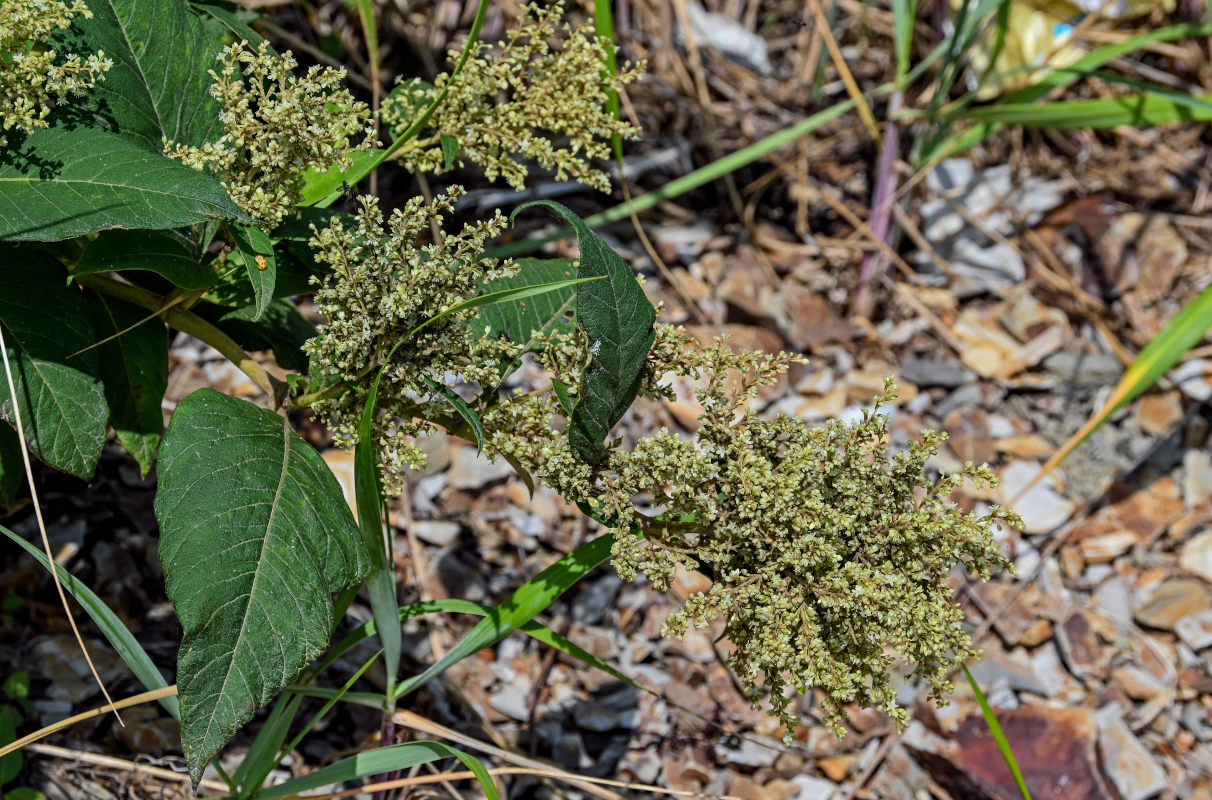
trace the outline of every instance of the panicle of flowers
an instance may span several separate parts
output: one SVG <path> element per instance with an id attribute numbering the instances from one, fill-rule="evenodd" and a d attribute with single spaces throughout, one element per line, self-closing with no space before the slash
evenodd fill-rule
<path id="1" fill-rule="evenodd" d="M 70 28 L 74 17 L 91 18 L 92 14 L 82 0 L 73 0 L 70 5 L 62 0 L 4 0 L 0 5 L 0 126 L 5 132 L 16 128 L 29 133 L 48 126 L 47 118 L 53 108 L 69 96 L 82 96 L 99 82 L 114 63 L 101 51 L 82 57 L 69 52 L 62 60 L 56 50 L 41 47 L 55 31 Z M 0 134 L 0 146 L 7 146 L 7 139 Z"/>
<path id="2" fill-rule="evenodd" d="M 613 562 L 624 580 L 642 571 L 663 591 L 680 567 L 702 568 L 714 577 L 711 589 L 693 596 L 665 624 L 665 635 L 679 637 L 720 617 L 735 648 L 733 667 L 753 702 L 767 695 L 771 711 L 790 732 L 799 720 L 791 691 L 822 690 L 824 720 L 841 736 L 846 704 L 880 706 L 903 726 L 909 722 L 888 680 L 895 662 L 910 663 L 941 701 L 950 690 L 947 672 L 976 652 L 945 578 L 956 563 L 984 579 L 1008 565 L 991 536 L 995 526 L 1017 524 L 1016 516 L 1002 508 L 967 514 L 949 500 L 950 493 L 965 482 L 995 483 L 991 471 L 971 465 L 936 482 L 927 479 L 924 466 L 946 437 L 928 430 L 902 453 L 888 454 L 887 419 L 878 408 L 896 397 L 890 380 L 872 412 L 853 426 L 837 421 L 813 429 L 784 415 L 765 420 L 751 412 L 749 402 L 761 387 L 773 385 L 794 359 L 790 356 L 731 352 L 723 338 L 702 350 L 680 329 L 661 325 L 651 354 L 647 395 L 659 395 L 658 377 L 670 371 L 700 380 L 701 427 L 693 438 L 663 430 L 638 442 L 629 452 L 615 451 L 597 472 L 576 461 L 564 438 L 539 435 L 564 414 L 559 404 L 545 395 L 506 402 L 486 415 L 492 451 L 505 454 L 573 500 L 589 504 L 616 528 Z M 634 506 L 638 496 L 663 512 L 656 518 L 641 515 Z M 644 537 L 626 533 L 638 526 Z"/>
<path id="3" fill-rule="evenodd" d="M 353 448 L 372 370 L 380 369 L 393 346 L 423 323 L 478 293 L 481 283 L 514 275 L 514 264 L 480 257 L 486 240 L 501 234 L 508 222 L 499 212 L 487 219 L 466 224 L 459 233 L 442 233 L 436 241 L 422 242 L 464 192 L 455 186 L 428 204 L 418 196 L 392 212 L 385 222 L 376 197 L 361 196 L 356 228 L 348 229 L 338 219 L 322 230 L 314 230 L 309 244 L 320 262 L 331 266 L 330 274 L 316 282 L 315 307 L 326 319 L 304 348 L 318 372 L 339 377 L 346 383 L 339 394 L 315 403 L 313 410 L 328 423 L 339 445 Z M 506 341 L 476 337 L 467 324 L 478 313 L 473 309 L 444 315 L 427 325 L 392 356 L 379 390 L 378 406 L 385 414 L 377 418 L 375 433 L 382 457 L 384 492 L 398 494 L 404 472 L 424 465 L 424 456 L 410 438 L 434 428 L 420 417 L 438 419 L 451 409 L 426 383 L 427 379 L 441 384 L 481 382 L 495 386 L 499 379 L 497 365 L 513 355 L 514 345 Z"/>
<path id="4" fill-rule="evenodd" d="M 352 165 L 351 152 L 370 148 L 374 143 L 368 105 L 358 101 L 342 86 L 345 70 L 311 66 L 301 78 L 293 73 L 298 64 L 289 51 L 278 57 L 265 41 L 254 51 L 245 40 L 224 49 L 219 55 L 220 71 L 209 71 L 213 81 L 210 92 L 220 102 L 224 134 L 217 140 L 198 147 L 165 140 L 165 152 L 193 168 L 217 174 L 236 204 L 267 230 L 274 228 L 294 208 L 300 197 L 305 169 L 326 170 L 337 164 L 346 169 Z"/>
<path id="5" fill-rule="evenodd" d="M 480 165 L 489 179 L 501 178 L 521 190 L 528 173 L 523 160 L 530 160 L 555 173 L 557 180 L 576 180 L 603 191 L 610 191 L 607 173 L 591 166 L 592 161 L 609 157 L 611 137 L 635 138 L 639 129 L 617 119 L 606 110 L 608 94 L 639 78 L 644 65 L 624 65 L 613 78 L 603 69 L 612 44 L 595 36 L 591 25 L 560 25 L 563 3 L 555 3 L 545 9 L 534 3 L 527 7 L 527 15 L 499 46 L 476 42 L 462 70 L 453 76 L 443 72 L 429 89 L 415 81 L 403 82 L 381 106 L 381 120 L 399 137 L 444 89 L 447 93 L 422 135 L 400 151 L 399 158 L 412 171 L 440 172 L 448 162 L 442 145 L 457 142 L 459 164 L 464 159 Z M 460 55 L 451 51 L 452 62 Z"/>

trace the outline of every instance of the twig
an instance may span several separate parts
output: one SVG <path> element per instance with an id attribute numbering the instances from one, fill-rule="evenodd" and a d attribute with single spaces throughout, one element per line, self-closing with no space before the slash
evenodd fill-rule
<path id="1" fill-rule="evenodd" d="M 729 795 L 709 795 L 672 789 L 649 784 L 634 783 L 609 779 L 575 775 L 565 771 L 551 768 L 501 767 L 486 770 L 491 775 L 528 775 L 554 778 L 571 782 L 579 782 L 686 798 L 709 798 L 713 800 L 744 800 L 740 797 Z M 377 784 L 369 784 L 361 787 L 323 795 L 287 795 L 281 800 L 335 800 L 385 788 L 402 788 L 448 781 L 473 779 L 477 776 L 470 771 L 458 771 L 403 779 Z"/>
<path id="2" fill-rule="evenodd" d="M 58 731 L 88 719 L 103 715 L 108 712 L 120 709 L 155 701 L 165 697 L 177 695 L 177 688 L 175 684 L 170 686 L 146 692 L 98 707 L 54 723 L 13 742 L 0 747 L 0 757 L 27 746 Z"/>
<path id="3" fill-rule="evenodd" d="M 141 773 L 164 780 L 179 782 L 188 785 L 193 784 L 189 775 L 162 768 L 118 758 L 51 745 L 39 744 L 31 744 L 26 748 L 28 752 L 55 758 L 89 764 L 100 767 Z M 230 791 L 228 786 L 220 781 L 204 778 L 198 785 L 208 793 L 226 794 Z"/>
<path id="4" fill-rule="evenodd" d="M 438 724 L 407 710 L 397 710 L 393 716 L 397 723 L 432 736 L 437 736 L 495 756 L 503 760 L 529 769 L 550 770 L 550 766 L 542 762 L 512 753 L 502 748 L 491 745 Z M 623 800 L 622 796 L 569 773 L 565 773 L 569 782 L 578 788 L 605 800 Z"/>

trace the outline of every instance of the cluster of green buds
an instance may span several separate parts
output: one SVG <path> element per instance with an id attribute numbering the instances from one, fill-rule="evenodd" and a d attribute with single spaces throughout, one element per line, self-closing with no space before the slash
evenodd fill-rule
<path id="1" fill-rule="evenodd" d="M 165 141 L 165 152 L 193 168 L 217 174 L 236 204 L 266 230 L 274 228 L 298 203 L 307 169 L 323 171 L 335 166 L 347 168 L 353 163 L 349 153 L 374 146 L 369 106 L 357 100 L 342 86 L 345 70 L 311 66 L 301 78 L 293 73 L 298 64 L 289 51 L 279 57 L 265 41 L 254 51 L 243 41 L 225 48 L 219 56 L 220 71 L 211 70 L 211 93 L 220 103 L 224 134 L 216 141 L 197 146 Z"/>
<path id="2" fill-rule="evenodd" d="M 630 450 L 618 449 L 596 470 L 578 461 L 565 438 L 540 435 L 566 424 L 561 404 L 545 394 L 509 400 L 486 415 L 491 451 L 506 456 L 616 527 L 613 562 L 624 580 L 644 572 L 659 590 L 668 589 L 678 569 L 700 569 L 712 579 L 711 589 L 691 597 L 665 624 L 665 634 L 679 638 L 722 617 L 725 635 L 735 647 L 731 663 L 753 702 L 769 697 L 770 710 L 791 733 L 799 718 L 792 699 L 815 688 L 823 694 L 823 719 L 840 734 L 845 705 L 879 706 L 903 726 L 909 722 L 888 677 L 895 663 L 911 664 L 941 701 L 950 692 L 949 671 L 976 653 L 946 578 L 957 563 L 984 579 L 1008 566 L 991 535 L 997 526 L 1017 524 L 1016 516 L 1002 508 L 969 514 L 950 501 L 951 492 L 968 481 L 991 485 L 996 479 L 987 468 L 970 466 L 934 482 L 924 467 L 946 437 L 930 430 L 903 452 L 888 455 L 888 421 L 880 406 L 896 399 L 891 382 L 862 421 L 813 427 L 782 415 L 767 420 L 750 410 L 758 389 L 775 383 L 795 358 L 784 354 L 734 353 L 722 338 L 704 350 L 679 329 L 659 324 L 645 393 L 656 396 L 668 390 L 655 379 L 669 371 L 699 381 L 700 427 L 693 437 L 665 430 L 640 439 Z M 639 498 L 661 513 L 650 517 L 636 509 Z"/>
<path id="3" fill-rule="evenodd" d="M 61 0 L 5 0 L 0 5 L 0 128 L 7 132 L 16 129 L 29 133 L 49 126 L 48 117 L 53 107 L 69 96 L 82 96 L 96 84 L 113 65 L 102 51 L 83 56 L 68 53 L 64 59 L 53 49 L 48 49 L 46 43 L 56 30 L 65 30 L 71 26 L 74 17 L 90 18 L 92 14 L 82 0 L 75 0 L 69 5 Z M 7 146 L 7 138 L 0 134 L 0 146 Z"/>
<path id="4" fill-rule="evenodd" d="M 521 190 L 528 173 L 525 159 L 554 172 L 557 180 L 576 180 L 603 191 L 609 191 L 609 177 L 590 162 L 610 157 L 612 137 L 634 138 L 639 130 L 609 112 L 608 98 L 643 72 L 644 64 L 624 65 L 614 77 L 603 69 L 615 45 L 594 35 L 592 25 L 560 25 L 564 5 L 557 2 L 548 7 L 527 6 L 527 15 L 499 46 L 475 42 L 461 70 L 454 74 L 442 73 L 431 86 L 415 81 L 403 81 L 382 105 L 381 120 L 398 137 L 441 95 L 446 93 L 421 135 L 403 146 L 396 157 L 411 171 L 440 172 L 466 160 L 479 165 L 489 180 L 499 177 Z"/>

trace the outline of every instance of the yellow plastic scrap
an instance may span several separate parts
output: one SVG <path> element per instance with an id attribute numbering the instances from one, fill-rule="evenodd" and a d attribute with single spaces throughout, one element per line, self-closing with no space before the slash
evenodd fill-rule
<path id="1" fill-rule="evenodd" d="M 1065 67 L 1077 61 L 1084 53 L 1081 47 L 1070 41 L 1076 21 L 1081 18 L 1081 10 L 1066 3 L 1056 2 L 1038 5 L 1020 0 L 1012 0 L 1009 5 L 1007 25 L 1002 48 L 993 67 L 989 71 L 990 57 L 996 46 L 998 34 L 996 24 L 989 25 L 978 42 L 968 52 L 970 89 L 974 89 L 978 100 L 988 100 L 1037 82 L 1052 69 Z M 988 70 L 988 75 L 978 87 L 977 82 Z M 952 6 L 958 6 L 957 0 L 952 0 Z M 1136 0 L 1123 0 L 1128 4 Z"/>
<path id="2" fill-rule="evenodd" d="M 986 71 L 997 40 L 997 27 L 995 23 L 988 25 L 981 38 L 968 53 L 970 67 L 969 82 L 979 100 L 988 100 L 1039 81 L 1051 69 L 1063 68 L 1075 62 L 1084 52 L 1078 43 L 1071 40 L 1075 25 L 1088 14 L 1098 13 L 1101 19 L 1124 21 L 1148 15 L 1158 8 L 1167 13 L 1174 11 L 1176 0 L 1044 0 L 1035 3 L 1023 0 L 1010 0 L 1008 22 L 1002 49 L 991 72 L 981 85 L 976 84 Z M 952 9 L 957 11 L 965 0 L 951 0 Z"/>

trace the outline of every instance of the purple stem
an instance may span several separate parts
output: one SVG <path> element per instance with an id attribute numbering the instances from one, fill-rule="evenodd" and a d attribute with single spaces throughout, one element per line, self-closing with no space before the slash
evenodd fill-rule
<path id="1" fill-rule="evenodd" d="M 395 743 L 395 726 L 393 717 L 388 712 L 382 728 L 380 747 L 386 747 Z M 385 789 L 374 792 L 371 800 L 392 800 L 396 793 L 395 789 Z M 400 777 L 401 773 L 398 769 L 375 777 L 373 782 L 381 782 L 394 780 Z"/>
<path id="2" fill-rule="evenodd" d="M 870 231 L 880 241 L 889 244 L 893 235 L 892 211 L 897 184 L 895 166 L 899 145 L 899 127 L 895 118 L 901 107 L 902 95 L 898 90 L 890 98 L 880 155 L 878 161 L 869 222 Z M 852 302 L 852 313 L 869 318 L 874 306 L 874 300 L 870 288 L 871 282 L 880 276 L 888 260 L 881 251 L 866 253 L 861 263 L 859 275 L 859 285 Z"/>

